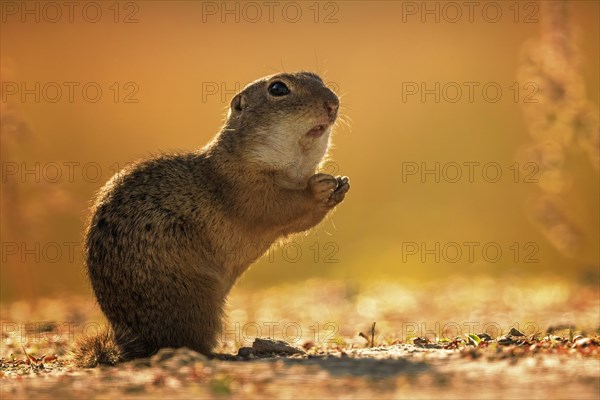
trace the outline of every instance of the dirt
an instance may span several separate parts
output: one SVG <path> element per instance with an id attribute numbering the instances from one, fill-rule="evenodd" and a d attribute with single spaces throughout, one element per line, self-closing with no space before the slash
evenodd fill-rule
<path id="1" fill-rule="evenodd" d="M 87 369 L 75 368 L 71 353 L 78 337 L 88 329 L 97 329 L 102 320 L 97 308 L 90 298 L 66 298 L 2 304 L 2 339 L 0 378 L 2 398 L 175 398 L 412 398 L 474 398 L 558 398 L 596 399 L 600 397 L 599 293 L 597 289 L 560 282 L 492 285 L 485 280 L 466 288 L 454 281 L 452 288 L 411 287 L 382 283 L 361 287 L 349 287 L 346 283 L 316 281 L 265 290 L 235 291 L 230 301 L 230 315 L 218 356 L 209 358 L 188 349 L 162 349 L 154 356 L 117 365 Z"/>

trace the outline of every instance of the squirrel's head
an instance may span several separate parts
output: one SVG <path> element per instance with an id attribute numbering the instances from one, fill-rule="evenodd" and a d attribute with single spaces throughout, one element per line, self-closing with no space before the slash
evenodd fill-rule
<path id="1" fill-rule="evenodd" d="M 310 72 L 276 74 L 255 81 L 248 85 L 232 99 L 226 123 L 221 134 L 229 136 L 228 141 L 235 141 L 235 147 L 244 161 L 252 163 L 260 168 L 284 173 L 291 186 L 301 186 L 314 173 L 329 149 L 331 127 L 337 119 L 339 100 L 335 93 L 327 87 L 319 76 Z"/>

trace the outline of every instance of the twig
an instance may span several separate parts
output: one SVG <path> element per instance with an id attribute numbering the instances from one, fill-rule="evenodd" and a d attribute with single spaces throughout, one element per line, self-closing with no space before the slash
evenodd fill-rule
<path id="1" fill-rule="evenodd" d="M 359 332 L 358 335 L 359 336 L 363 338 L 367 341 L 367 346 L 371 348 L 374 347 L 374 343 L 375 329 L 376 322 L 373 322 L 371 329 L 371 336 L 370 338 L 365 334 L 363 332 Z"/>
<path id="2" fill-rule="evenodd" d="M 374 347 L 374 343 L 375 329 L 376 322 L 373 322 L 371 330 L 371 347 Z"/>

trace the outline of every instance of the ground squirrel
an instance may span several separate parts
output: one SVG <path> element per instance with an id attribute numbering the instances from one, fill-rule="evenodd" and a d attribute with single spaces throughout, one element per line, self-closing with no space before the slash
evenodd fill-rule
<path id="1" fill-rule="evenodd" d="M 88 367 L 148 356 L 163 347 L 188 347 L 204 354 L 211 354 L 220 333 L 225 300 L 231 288 L 244 271 L 281 238 L 313 228 L 343 199 L 350 186 L 347 177 L 337 177 L 317 172 L 329 149 L 331 128 L 337 117 L 339 100 L 318 75 L 308 72 L 275 74 L 252 82 L 232 99 L 225 124 L 212 141 L 200 150 L 186 153 L 160 155 L 131 165 L 117 174 L 99 191 L 85 235 L 85 258 L 89 279 L 100 307 L 110 323 L 110 330 L 81 339 L 75 353 L 78 364 Z"/>

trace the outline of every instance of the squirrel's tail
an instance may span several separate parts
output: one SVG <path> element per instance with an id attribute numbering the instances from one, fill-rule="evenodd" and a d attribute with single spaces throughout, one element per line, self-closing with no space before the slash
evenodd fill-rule
<path id="1" fill-rule="evenodd" d="M 105 328 L 94 335 L 86 336 L 79 339 L 74 352 L 75 362 L 79 367 L 88 368 L 94 368 L 100 364 L 111 366 L 121 362 L 136 358 L 149 356 L 153 353 L 144 346 L 140 344 L 135 336 L 127 330 L 109 328 Z"/>

